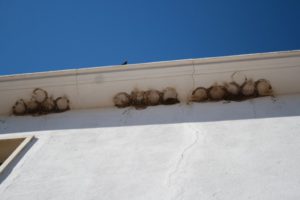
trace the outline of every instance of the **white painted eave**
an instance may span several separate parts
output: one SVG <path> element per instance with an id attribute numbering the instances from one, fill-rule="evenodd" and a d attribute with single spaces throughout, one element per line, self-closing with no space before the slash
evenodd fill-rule
<path id="1" fill-rule="evenodd" d="M 232 56 L 171 61 L 101 67 L 78 69 L 45 72 L 5 76 L 0 77 L 0 95 L 2 98 L 0 104 L 0 115 L 9 113 L 14 102 L 20 98 L 29 99 L 33 89 L 39 87 L 45 89 L 51 94 L 56 97 L 66 95 L 71 101 L 71 105 L 72 109 L 107 107 L 113 106 L 112 97 L 119 92 L 130 92 L 135 88 L 143 90 L 154 89 L 162 90 L 166 87 L 175 87 L 182 102 L 186 101 L 194 88 L 199 86 L 208 87 L 216 82 L 222 83 L 226 81 L 231 81 L 231 75 L 237 71 L 243 79 L 244 76 L 255 79 L 265 78 L 271 81 L 273 87 L 277 95 L 300 93 L 300 79 L 298 78 L 300 73 L 300 51 L 288 51 L 286 52 L 280 52 L 266 53 Z"/>

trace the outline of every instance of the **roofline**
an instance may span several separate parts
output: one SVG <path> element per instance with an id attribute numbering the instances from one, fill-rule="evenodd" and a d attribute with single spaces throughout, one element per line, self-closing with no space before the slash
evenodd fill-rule
<path id="1" fill-rule="evenodd" d="M 99 73 L 103 72 L 128 71 L 132 71 L 148 69 L 163 68 L 186 65 L 199 65 L 220 63 L 235 62 L 240 62 L 253 60 L 276 59 L 292 57 L 300 57 L 300 50 L 292 50 L 290 51 L 283 51 L 275 52 L 259 53 L 249 54 L 235 55 L 215 57 L 201 58 L 191 59 L 187 59 L 168 61 L 153 62 L 132 64 L 123 65 L 103 66 L 85 68 L 62 70 L 30 73 L 7 75 L 0 76 L 0 82 L 5 82 L 9 81 L 22 80 L 35 79 L 56 77 L 67 76 L 71 76 L 85 74 Z"/>
<path id="2" fill-rule="evenodd" d="M 177 92 L 180 102 L 187 102 L 191 94 L 196 87 L 203 87 L 208 88 L 213 84 L 217 82 L 222 84 L 229 81 L 237 81 L 240 85 L 245 81 L 245 77 L 255 80 L 264 78 L 270 81 L 276 95 L 280 95 L 300 93 L 300 80 L 298 76 L 300 72 L 300 50 L 292 51 L 265 53 L 231 56 L 170 61 L 124 65 L 88 68 L 15 75 L 0 77 L 0 96 L 5 97 L 1 99 L 0 106 L 0 115 L 9 114 L 14 103 L 19 99 L 30 100 L 33 89 L 38 88 L 45 89 L 51 96 L 56 97 L 65 96 L 70 99 L 71 105 L 71 109 L 83 109 L 114 106 L 113 102 L 113 98 L 117 93 L 122 92 L 130 93 L 135 89 L 143 90 L 156 89 L 161 91 L 167 87 L 173 87 Z"/>

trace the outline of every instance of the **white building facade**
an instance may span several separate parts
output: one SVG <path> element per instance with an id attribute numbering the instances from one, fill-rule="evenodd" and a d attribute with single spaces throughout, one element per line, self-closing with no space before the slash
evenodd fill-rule
<path id="1" fill-rule="evenodd" d="M 300 51 L 284 52 L 162 62 L 39 73 L 0 77 L 0 139 L 27 137 L 33 137 L 0 174 L 0 200 L 55 199 L 89 200 L 98 199 L 160 199 L 165 200 L 170 199 L 229 199 L 300 199 L 300 62 Z M 226 101 L 195 103 L 188 102 L 192 92 L 198 86 L 208 87 L 214 84 L 232 81 L 242 82 L 245 78 L 254 80 L 265 79 L 270 81 L 274 91 L 274 97 L 262 97 L 239 101 Z M 38 116 L 11 116 L 11 109 L 17 99 L 30 97 L 32 90 L 37 87 L 45 89 L 54 96 L 66 96 L 70 101 L 71 111 Z M 130 107 L 120 109 L 114 107 L 112 98 L 119 92 L 130 92 L 135 89 L 144 90 L 153 89 L 162 90 L 167 87 L 175 88 L 178 94 L 179 104 L 153 106 L 140 110 Z"/>

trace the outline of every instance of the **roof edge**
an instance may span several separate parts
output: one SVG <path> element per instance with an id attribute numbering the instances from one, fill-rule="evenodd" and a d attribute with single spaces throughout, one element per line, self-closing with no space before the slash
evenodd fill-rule
<path id="1" fill-rule="evenodd" d="M 196 64 L 198 65 L 214 63 L 219 63 L 238 62 L 254 60 L 261 60 L 275 58 L 281 58 L 296 57 L 300 56 L 300 50 L 290 50 L 292 51 L 287 51 L 269 52 L 263 53 L 245 54 L 225 56 L 212 57 L 187 59 L 167 61 L 153 62 L 132 64 L 124 65 L 102 66 L 93 67 L 85 68 L 72 69 L 52 71 L 42 72 L 26 73 L 22 74 L 8 75 L 0 76 L 0 82 L 20 80 L 40 78 L 47 78 L 54 77 L 69 76 L 85 74 L 98 73 L 104 72 L 125 71 L 131 71 L 147 69 L 161 68 L 165 68 L 177 66 L 188 65 L 192 65 Z"/>

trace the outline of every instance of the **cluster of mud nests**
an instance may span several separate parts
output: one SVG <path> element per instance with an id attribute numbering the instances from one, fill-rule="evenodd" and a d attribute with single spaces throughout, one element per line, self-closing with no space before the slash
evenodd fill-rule
<path id="1" fill-rule="evenodd" d="M 269 81 L 265 79 L 260 79 L 254 82 L 253 79 L 248 79 L 246 78 L 242 85 L 234 81 L 225 83 L 221 85 L 216 83 L 208 88 L 202 87 L 198 87 L 193 91 L 191 96 L 189 97 L 189 101 L 194 102 L 219 101 L 223 100 L 236 101 L 240 101 L 252 98 L 263 96 L 272 96 L 273 92 L 272 87 Z M 179 103 L 178 96 L 175 88 L 169 87 L 162 91 L 154 90 L 143 91 L 139 90 L 134 90 L 129 94 L 125 92 L 121 92 L 115 95 L 113 99 L 115 106 L 119 108 L 125 108 L 123 107 L 133 106 L 138 109 L 143 109 L 148 106 L 163 105 L 167 105 Z"/>
<path id="2" fill-rule="evenodd" d="M 162 91 L 156 90 L 140 91 L 142 90 L 134 90 L 129 94 L 125 92 L 121 92 L 115 95 L 113 100 L 116 107 L 121 108 L 127 107 L 129 106 L 133 106 L 138 109 L 143 109 L 147 107 L 148 106 L 154 106 L 162 104 L 165 105 L 169 105 L 179 103 L 178 96 L 176 91 L 174 88 L 168 87 Z"/>
<path id="3" fill-rule="evenodd" d="M 272 96 L 273 92 L 272 87 L 269 81 L 265 79 L 260 79 L 256 81 L 254 81 L 251 79 L 246 79 L 242 85 L 240 85 L 237 83 L 233 81 L 234 82 L 225 83 L 222 85 L 220 85 L 216 83 L 210 87 L 209 88 L 201 87 L 196 88 L 192 93 L 190 100 L 194 102 L 216 101 L 225 100 L 236 101 L 240 101 L 261 96 Z"/>
<path id="4" fill-rule="evenodd" d="M 202 87 L 198 87 L 194 90 L 189 98 L 188 102 L 195 102 L 218 101 L 222 100 L 239 101 L 262 96 L 272 96 L 273 92 L 272 87 L 269 81 L 265 79 L 254 80 L 245 78 L 244 82 L 241 85 L 234 81 L 225 83 L 221 85 L 216 83 L 208 88 Z M 168 87 L 161 91 L 153 89 L 145 91 L 135 89 L 129 94 L 125 92 L 121 92 L 115 95 L 113 99 L 114 105 L 119 108 L 122 108 L 132 106 L 138 109 L 143 109 L 149 106 L 164 105 L 170 105 L 179 103 L 178 95 L 176 89 L 171 87 Z M 58 112 L 63 112 L 70 109 L 70 102 L 68 98 L 64 96 L 53 99 L 53 97 L 48 95 L 47 91 L 40 88 L 35 88 L 32 93 L 30 100 L 18 99 L 12 108 L 12 113 L 15 115 L 40 115 Z"/>
<path id="5" fill-rule="evenodd" d="M 58 97 L 54 99 L 53 97 L 48 95 L 47 91 L 44 90 L 40 88 L 35 88 L 32 93 L 30 100 L 26 100 L 22 99 L 17 100 L 12 108 L 12 113 L 15 115 L 42 115 L 51 113 L 62 112 L 66 111 L 70 109 L 70 105 L 69 107 L 70 102 L 68 98 L 63 96 L 62 97 Z"/>

